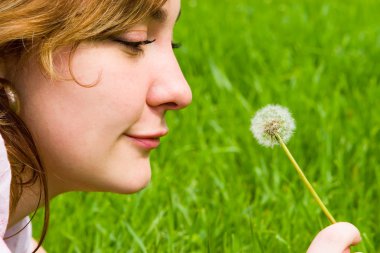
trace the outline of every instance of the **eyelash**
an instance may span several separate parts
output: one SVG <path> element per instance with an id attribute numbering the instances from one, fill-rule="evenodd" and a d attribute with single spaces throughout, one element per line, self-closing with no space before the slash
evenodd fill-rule
<path id="1" fill-rule="evenodd" d="M 181 43 L 177 43 L 173 42 L 171 44 L 173 49 L 176 49 L 181 48 L 182 44 Z"/>
<path id="2" fill-rule="evenodd" d="M 132 51 L 133 54 L 139 54 L 143 52 L 143 50 L 142 46 L 150 44 L 156 41 L 155 39 L 151 40 L 147 40 L 134 42 L 127 41 L 116 38 L 113 38 L 112 40 L 125 46 Z M 181 43 L 177 43 L 173 42 L 171 44 L 173 49 L 176 49 L 181 47 Z"/>

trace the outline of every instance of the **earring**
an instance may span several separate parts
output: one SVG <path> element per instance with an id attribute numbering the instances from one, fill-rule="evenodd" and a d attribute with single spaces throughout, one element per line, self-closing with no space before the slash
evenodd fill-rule
<path id="1" fill-rule="evenodd" d="M 19 114 L 20 110 L 20 101 L 16 92 L 12 87 L 8 85 L 4 85 L 4 90 L 7 97 L 8 98 L 9 106 L 12 110 L 13 111 L 17 114 Z"/>

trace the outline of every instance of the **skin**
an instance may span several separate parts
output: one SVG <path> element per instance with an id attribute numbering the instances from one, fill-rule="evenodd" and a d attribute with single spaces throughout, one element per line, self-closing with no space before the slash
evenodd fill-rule
<path id="1" fill-rule="evenodd" d="M 358 229 L 353 225 L 349 223 L 345 222 L 339 222 L 329 226 L 322 230 L 315 238 L 312 242 L 307 252 L 308 253 L 350 253 L 350 246 L 358 244 L 361 240 L 360 233 Z"/>
<path id="2" fill-rule="evenodd" d="M 1 75 L 11 80 L 20 99 L 21 109 L 19 114 L 26 124 L 34 139 L 48 177 L 49 199 L 59 194 L 70 191 L 108 191 L 120 193 L 132 193 L 142 189 L 150 182 L 151 172 L 149 153 L 153 149 L 134 137 L 154 137 L 167 135 L 168 129 L 165 120 L 165 113 L 169 110 L 179 110 L 190 104 L 192 98 L 191 91 L 181 71 L 171 48 L 173 29 L 180 10 L 180 0 L 168 0 L 163 8 L 167 15 L 166 20 L 146 19 L 124 34 L 119 39 L 132 42 L 136 42 L 155 39 L 153 43 L 142 46 L 143 53 L 133 57 L 127 54 L 125 46 L 115 41 L 95 42 L 82 43 L 76 51 L 71 62 L 71 68 L 76 79 L 82 84 L 94 84 L 89 88 L 70 80 L 69 65 L 69 48 L 61 48 L 55 53 L 54 62 L 59 75 L 66 77 L 65 81 L 54 80 L 45 76 L 38 65 L 35 57 L 31 57 L 21 68 L 12 69 L 12 64 L 1 62 Z M 337 223 L 321 231 L 316 237 L 308 249 L 308 253 L 320 252 L 349 253 L 349 246 L 360 241 L 359 231 L 350 223 Z M 38 199 L 40 189 L 36 185 L 25 189 L 15 212 L 11 214 L 8 226 L 12 226 L 19 220 L 33 212 Z"/>

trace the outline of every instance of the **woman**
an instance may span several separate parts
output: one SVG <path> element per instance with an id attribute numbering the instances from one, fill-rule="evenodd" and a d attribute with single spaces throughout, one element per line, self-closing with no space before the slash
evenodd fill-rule
<path id="1" fill-rule="evenodd" d="M 113 1 L 44 0 L 24 1 L 9 0 L 0 2 L 0 57 L 1 107 L 0 130 L 6 146 L 1 155 L 1 193 L 0 226 L 0 252 L 29 252 L 38 250 L 46 233 L 49 210 L 49 200 L 61 193 L 72 191 L 110 191 L 120 193 L 132 193 L 143 189 L 150 180 L 149 152 L 159 145 L 160 138 L 168 133 L 164 116 L 166 111 L 184 108 L 191 102 L 191 91 L 181 72 L 172 50 L 175 46 L 172 42 L 173 27 L 180 14 L 180 0 L 135 0 Z M 310 252 L 342 252 L 357 240 L 358 232 L 351 224 L 342 223 L 329 228 L 316 237 L 310 248 Z M 45 206 L 45 224 L 41 239 L 33 250 L 27 216 L 40 206 Z M 335 235 L 332 242 L 328 235 Z M 8 152 L 9 164 L 6 156 Z"/>

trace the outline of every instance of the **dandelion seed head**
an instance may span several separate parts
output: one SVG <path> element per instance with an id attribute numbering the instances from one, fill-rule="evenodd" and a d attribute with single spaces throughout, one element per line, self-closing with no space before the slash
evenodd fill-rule
<path id="1" fill-rule="evenodd" d="M 287 108 L 279 105 L 268 105 L 263 108 L 257 111 L 253 118 L 251 120 L 251 125 L 250 129 L 254 136 L 261 145 L 268 147 L 272 147 L 279 144 L 275 136 L 277 133 L 282 139 L 285 143 L 289 141 L 295 129 L 295 122 Z"/>

